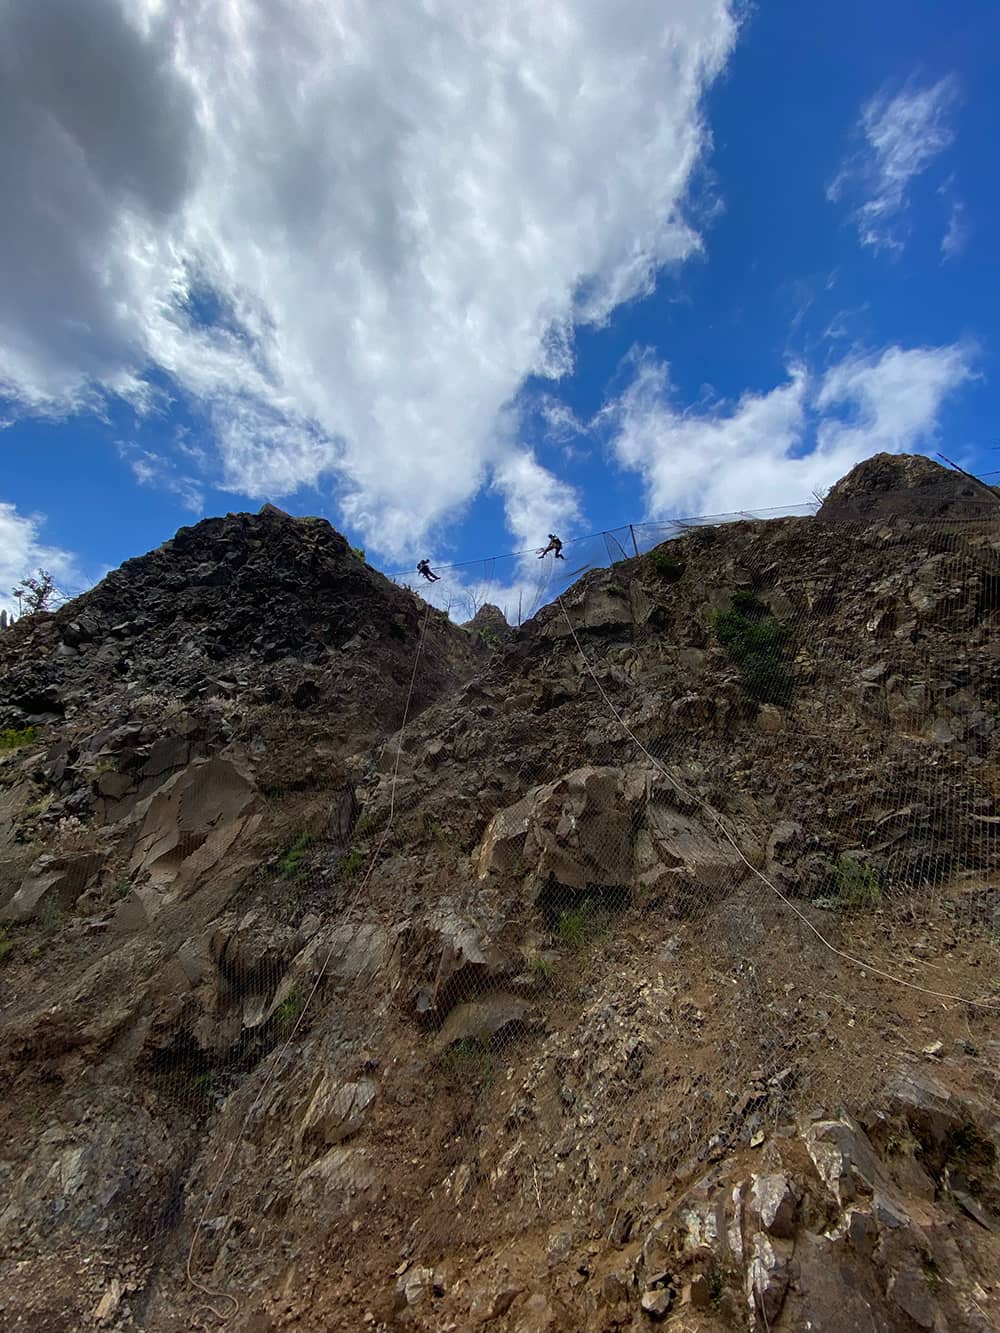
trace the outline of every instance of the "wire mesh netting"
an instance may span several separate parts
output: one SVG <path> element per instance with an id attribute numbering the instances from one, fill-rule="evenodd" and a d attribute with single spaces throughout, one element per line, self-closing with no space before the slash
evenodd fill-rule
<path id="1" fill-rule="evenodd" d="M 9 929 L 53 969 L 83 946 L 87 955 L 44 1027 L 23 1034 L 31 1084 L 16 1131 L 47 1145 L 6 1176 L 12 1200 L 31 1195 L 47 1222 L 17 1255 L 31 1281 L 36 1250 L 112 1266 L 128 1318 L 152 1330 L 239 1318 L 262 1291 L 272 1313 L 302 1290 L 324 1327 L 354 1327 L 400 1264 L 426 1284 L 459 1280 L 464 1260 L 515 1245 L 532 1230 L 621 1245 L 668 1183 L 777 1132 L 808 1108 L 877 1105 L 901 1056 L 958 1050 L 970 1083 L 995 1095 L 1000 947 L 1000 655 L 1000 524 L 989 507 L 959 520 L 828 521 L 787 513 L 628 527 L 567 544 L 566 557 L 445 569 L 430 595 L 457 620 L 496 605 L 507 614 L 475 635 L 475 663 L 451 692 L 428 688 L 455 668 L 454 625 L 424 603 L 390 668 L 396 703 L 359 749 L 336 716 L 307 714 L 298 767 L 267 770 L 268 734 L 240 712 L 239 689 L 218 696 L 232 723 L 228 750 L 150 755 L 145 815 L 129 861 L 93 889 L 87 828 L 61 827 L 61 860 L 36 872 L 67 877 L 55 910 Z M 113 823 L 117 770 L 97 763 L 91 778 Z M 24 1218 L 12 1201 L 0 1221 L 15 1238 Z M 43 1087 L 59 1057 L 58 1089 Z"/>

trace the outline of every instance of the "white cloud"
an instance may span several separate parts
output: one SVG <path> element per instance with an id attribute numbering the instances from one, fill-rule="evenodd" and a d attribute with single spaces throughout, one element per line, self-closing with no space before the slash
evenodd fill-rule
<path id="1" fill-rule="evenodd" d="M 541 467 L 496 427 L 529 374 L 560 377 L 572 367 L 574 325 L 605 320 L 615 305 L 649 291 L 661 266 L 687 258 L 702 244 L 683 213 L 690 176 L 710 141 L 701 116 L 702 94 L 724 65 L 737 35 L 730 0 L 625 0 L 611 8 L 602 0 L 419 0 L 387 8 L 354 0 L 137 3 L 12 0 L 0 53 L 3 123 L 0 163 L 10 205 L 0 216 L 0 242 L 12 280 L 0 289 L 0 380 L 24 411 L 56 413 L 93 405 L 99 391 L 124 391 L 142 407 L 142 377 L 152 368 L 171 376 L 211 421 L 224 485 L 254 494 L 286 495 L 302 484 L 335 481 L 346 522 L 387 553 L 405 549 L 489 482 Z"/>
<path id="2" fill-rule="evenodd" d="M 929 86 L 919 87 L 912 79 L 893 97 L 884 89 L 863 107 L 858 128 L 865 144 L 848 162 L 828 188 L 828 197 L 835 202 L 860 190 L 863 197 L 853 212 L 862 245 L 878 250 L 901 251 L 907 235 L 907 213 L 911 183 L 953 142 L 955 134 L 953 118 L 958 96 L 958 84 L 954 76 L 948 76 Z"/>
<path id="3" fill-rule="evenodd" d="M 119 442 L 119 456 L 126 461 L 138 484 L 169 492 L 177 496 L 184 507 L 192 512 L 201 515 L 204 510 L 204 490 L 195 478 L 180 472 L 172 460 L 152 450 L 142 448 L 137 445 Z"/>
<path id="4" fill-rule="evenodd" d="M 965 217 L 965 208 L 962 202 L 957 200 L 952 202 L 948 225 L 941 242 L 942 257 L 945 262 L 957 259 L 964 249 L 968 238 L 969 227 Z"/>
<path id="5" fill-rule="evenodd" d="M 611 429 L 611 451 L 619 464 L 642 475 L 650 519 L 796 505 L 832 484 L 863 458 L 880 451 L 897 453 L 916 450 L 933 439 L 944 400 L 971 377 L 974 349 L 958 344 L 946 347 L 905 349 L 892 345 L 876 355 L 847 357 L 818 379 L 801 366 L 793 366 L 785 383 L 761 394 L 746 394 L 733 406 L 721 402 L 699 410 L 681 410 L 671 402 L 668 366 L 647 355 L 638 359 L 635 378 L 623 395 L 602 412 L 603 423 Z"/>
<path id="6" fill-rule="evenodd" d="M 67 594 L 76 593 L 83 581 L 74 556 L 69 552 L 45 544 L 40 537 L 45 518 L 39 514 L 25 515 L 18 513 L 15 505 L 0 501 L 0 607 L 10 612 L 17 613 L 17 600 L 10 594 L 14 585 L 27 575 L 35 575 L 39 568 L 45 568 L 53 575 L 57 588 Z"/>

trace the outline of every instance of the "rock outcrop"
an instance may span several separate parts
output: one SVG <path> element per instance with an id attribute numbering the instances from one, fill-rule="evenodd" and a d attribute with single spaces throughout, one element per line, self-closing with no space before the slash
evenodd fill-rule
<path id="1" fill-rule="evenodd" d="M 592 572 L 517 631 L 480 612 L 469 633 L 368 568 L 326 524 L 273 510 L 206 521 L 135 561 L 56 614 L 22 619 L 0 639 L 0 930 L 0 1105 L 8 1132 L 0 1160 L 0 1322 L 13 1333 L 93 1327 L 148 1333 L 225 1325 L 250 1333 L 352 1329 L 720 1333 L 742 1329 L 978 1333 L 1000 1327 L 1000 1195 L 996 936 L 999 930 L 1000 520 L 933 463 L 876 457 L 835 487 L 818 517 L 690 530 L 663 550 Z"/>

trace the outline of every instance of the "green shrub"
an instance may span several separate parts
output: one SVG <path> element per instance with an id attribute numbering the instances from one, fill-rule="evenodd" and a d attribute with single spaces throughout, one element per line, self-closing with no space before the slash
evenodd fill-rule
<path id="1" fill-rule="evenodd" d="M 366 551 L 364 547 L 352 546 L 351 549 L 353 555 L 363 563 L 366 563 Z"/>
<path id="2" fill-rule="evenodd" d="M 127 897 L 131 890 L 131 882 L 127 876 L 120 876 L 113 882 L 110 892 L 111 901 L 120 901 Z"/>
<path id="3" fill-rule="evenodd" d="M 39 731 L 38 727 L 30 726 L 22 729 L 5 729 L 0 735 L 0 750 L 12 750 L 36 741 Z"/>
<path id="4" fill-rule="evenodd" d="M 283 1030 L 292 1028 L 301 1015 L 305 1006 L 305 995 L 297 988 L 291 991 L 281 1002 L 276 1009 L 273 1017 L 276 1025 Z"/>
<path id="5" fill-rule="evenodd" d="M 835 863 L 832 875 L 832 892 L 829 897 L 817 900 L 820 905 L 829 906 L 845 911 L 867 910 L 879 907 L 883 899 L 877 875 L 870 867 L 846 854 L 842 854 Z"/>
<path id="6" fill-rule="evenodd" d="M 753 594 L 745 590 L 738 590 L 732 597 L 732 609 L 715 612 L 714 623 L 717 637 L 741 672 L 744 689 L 758 702 L 787 703 L 791 690 L 791 680 L 785 664 L 788 631 Z"/>
<path id="7" fill-rule="evenodd" d="M 656 575 L 665 581 L 670 582 L 678 581 L 686 571 L 686 563 L 677 557 L 665 551 L 657 549 L 650 553 L 649 559 Z"/>
<path id="8" fill-rule="evenodd" d="M 14 945 L 5 928 L 0 927 L 0 964 L 6 962 L 13 951 Z"/>
<path id="9" fill-rule="evenodd" d="M 353 849 L 350 853 L 341 859 L 338 869 L 341 879 L 349 879 L 356 875 L 365 863 L 365 855 L 360 849 Z"/>
<path id="10" fill-rule="evenodd" d="M 305 832 L 297 836 L 288 848 L 279 863 L 279 873 L 285 878 L 295 878 L 302 874 L 305 868 L 302 864 L 309 849 L 317 840 L 317 834 Z"/>
<path id="11" fill-rule="evenodd" d="M 38 801 L 25 807 L 23 814 L 26 819 L 33 819 L 45 814 L 55 799 L 55 794 L 50 792 L 45 795 Z"/>

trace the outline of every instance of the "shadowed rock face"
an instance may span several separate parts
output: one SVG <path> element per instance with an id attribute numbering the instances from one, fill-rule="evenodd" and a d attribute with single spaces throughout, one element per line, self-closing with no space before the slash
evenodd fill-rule
<path id="1" fill-rule="evenodd" d="M 328 525 L 272 510 L 207 521 L 119 571 L 83 599 L 0 635 L 0 723 L 38 731 L 0 759 L 0 978 L 0 1114 L 11 1128 L 0 1154 L 0 1324 L 16 1333 L 103 1326 L 121 1333 L 181 1333 L 207 1317 L 184 1260 L 200 1216 L 195 1273 L 239 1297 L 241 1330 L 549 1333 L 793 1331 L 983 1333 L 1000 1326 L 1000 1116 L 995 1015 L 892 987 L 876 969 L 988 997 L 1000 920 L 996 799 L 1000 798 L 1000 524 L 953 490 L 941 523 L 921 516 L 958 482 L 926 460 L 877 457 L 830 492 L 859 522 L 790 519 L 693 530 L 670 544 L 675 578 L 646 556 L 590 572 L 525 626 L 479 639 L 367 568 Z M 788 689 L 764 699 L 719 624 L 736 612 L 765 627 Z M 855 968 L 823 948 L 757 873 L 865 965 Z M 396 734 L 416 660 L 414 705 L 403 737 Z"/>
<path id="2" fill-rule="evenodd" d="M 991 506 L 1000 516 L 1000 490 L 991 501 L 989 489 L 921 455 L 897 455 L 881 453 L 861 462 L 830 489 L 818 513 L 822 519 L 872 519 L 879 516 L 933 519 L 989 518 Z"/>

